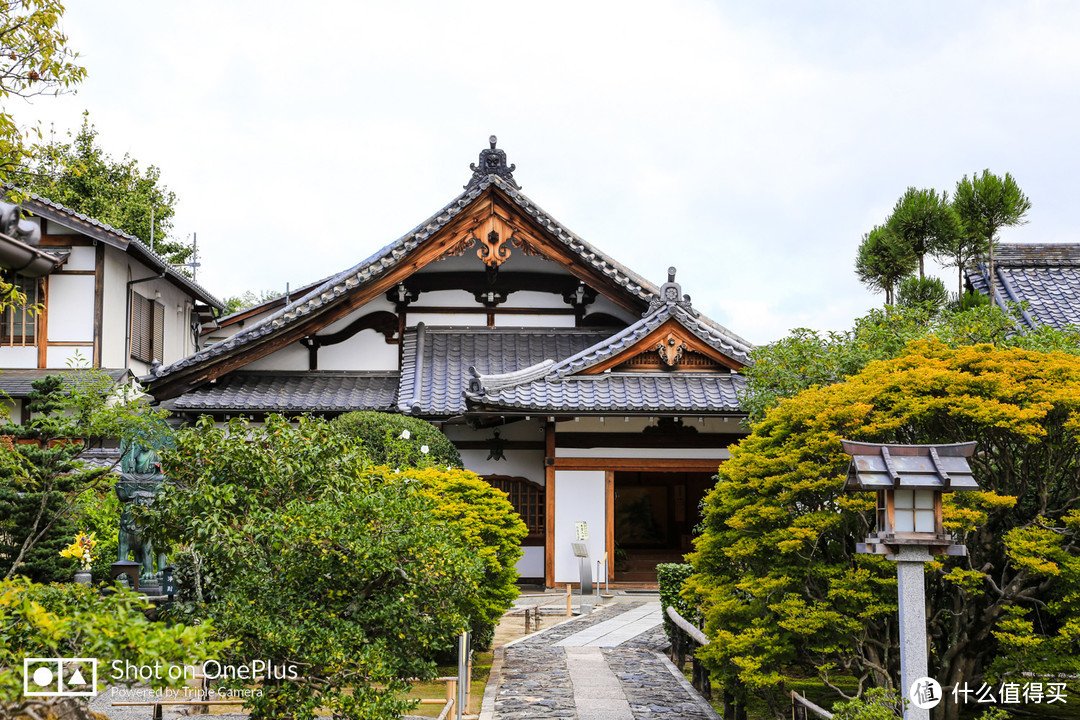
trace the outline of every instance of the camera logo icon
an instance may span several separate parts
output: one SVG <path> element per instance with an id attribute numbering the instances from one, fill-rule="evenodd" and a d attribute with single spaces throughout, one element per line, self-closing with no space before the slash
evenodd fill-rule
<path id="1" fill-rule="evenodd" d="M 42 697 L 94 697 L 97 693 L 97 670 L 98 660 L 94 658 L 54 658 L 24 658 L 23 677 L 24 695 Z"/>

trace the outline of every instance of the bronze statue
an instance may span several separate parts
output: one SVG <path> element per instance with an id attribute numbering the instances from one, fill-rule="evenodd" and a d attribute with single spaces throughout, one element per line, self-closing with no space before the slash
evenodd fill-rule
<path id="1" fill-rule="evenodd" d="M 160 571 L 167 563 L 165 555 L 161 554 L 155 557 L 151 544 L 138 527 L 132 512 L 133 506 L 149 506 L 166 478 L 162 472 L 157 450 L 139 442 L 124 441 L 121 446 L 121 478 L 116 484 L 114 489 L 123 506 L 119 528 L 117 561 L 126 561 L 133 552 L 135 561 L 141 565 L 140 584 L 144 585 L 156 580 Z M 155 558 L 157 567 L 155 572 Z"/>

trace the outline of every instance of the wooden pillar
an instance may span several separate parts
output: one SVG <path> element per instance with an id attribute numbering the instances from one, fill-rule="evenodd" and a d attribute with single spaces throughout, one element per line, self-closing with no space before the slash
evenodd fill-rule
<path id="1" fill-rule="evenodd" d="M 615 506 L 614 470 L 607 470 L 605 486 L 605 551 L 606 555 L 605 572 L 609 581 L 614 581 L 614 528 Z M 601 582 L 601 578 L 597 577 L 597 583 Z"/>

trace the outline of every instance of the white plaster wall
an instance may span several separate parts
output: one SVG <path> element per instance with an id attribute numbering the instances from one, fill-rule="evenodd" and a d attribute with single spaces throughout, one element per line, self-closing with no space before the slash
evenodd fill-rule
<path id="1" fill-rule="evenodd" d="M 45 230 L 46 233 L 52 235 L 74 235 L 81 234 L 79 231 L 66 227 L 54 221 L 49 220 L 47 223 Z"/>
<path id="2" fill-rule="evenodd" d="M 505 459 L 498 461 L 486 459 L 489 453 L 487 449 L 476 450 L 468 449 L 460 451 L 463 464 L 466 468 L 480 475 L 502 475 L 523 477 L 541 485 L 545 485 L 545 475 L 543 463 L 544 454 L 543 450 L 507 450 Z"/>
<path id="3" fill-rule="evenodd" d="M 102 367 L 130 367 L 135 374 L 145 373 L 150 366 L 129 357 L 127 318 L 130 311 L 127 301 L 127 281 L 157 276 L 160 273 L 133 259 L 124 252 L 107 245 L 105 251 L 102 344 Z M 164 307 L 164 341 L 162 362 L 166 365 L 194 353 L 194 341 L 189 327 L 193 301 L 188 292 L 167 279 L 161 278 L 133 285 L 131 290 L 141 297 L 153 299 Z"/>
<path id="4" fill-rule="evenodd" d="M 373 329 L 365 329 L 343 342 L 318 348 L 318 369 L 325 370 L 378 371 L 398 371 L 398 345 L 386 343 L 383 334 Z"/>
<path id="5" fill-rule="evenodd" d="M 335 333 L 346 328 L 359 318 L 378 311 L 384 311 L 396 314 L 395 306 L 386 300 L 384 296 L 380 295 L 356 310 L 319 331 L 323 335 Z M 245 322 L 245 327 L 249 327 L 258 320 L 253 319 Z M 259 319 L 266 316 L 265 312 L 256 317 Z M 293 297 L 298 300 L 298 295 Z"/>
<path id="6" fill-rule="evenodd" d="M 487 326 L 486 314 L 480 313 L 464 313 L 460 314 L 438 313 L 409 313 L 407 317 L 408 327 L 414 327 L 422 321 L 429 326 Z"/>
<path id="7" fill-rule="evenodd" d="M 576 541 L 575 522 L 587 521 L 589 535 L 587 545 L 594 575 L 596 561 L 602 558 L 605 551 L 606 492 L 605 488 L 606 474 L 603 470 L 577 471 L 556 470 L 555 474 L 554 581 L 558 583 L 579 582 L 580 578 L 578 559 L 574 556 L 571 543 Z"/>
<path id="8" fill-rule="evenodd" d="M 66 276 L 62 274 L 53 274 L 48 281 L 48 340 L 53 341 L 86 341 L 93 342 L 95 277 L 87 275 Z"/>
<path id="9" fill-rule="evenodd" d="M 575 327 L 575 317 L 571 315 L 553 315 L 495 314 L 495 327 L 556 327 L 571 328 Z"/>
<path id="10" fill-rule="evenodd" d="M 95 260 L 96 252 L 94 247 L 84 247 L 80 246 L 71 248 L 69 257 L 67 261 L 63 266 L 63 270 L 68 271 L 91 271 L 95 270 Z"/>
<path id="11" fill-rule="evenodd" d="M 299 343 L 293 343 L 264 357 L 247 364 L 244 369 L 253 370 L 307 370 L 309 366 L 309 350 Z"/>
<path id="12" fill-rule="evenodd" d="M 91 343 L 84 346 L 48 346 L 46 355 L 48 368 L 87 367 L 91 366 L 93 361 L 93 345 Z"/>
<path id="13" fill-rule="evenodd" d="M 16 347 L 1 346 L 0 349 L 0 367 L 24 369 L 37 367 L 37 350 L 36 346 Z"/>
<path id="14" fill-rule="evenodd" d="M 441 290 L 437 291 L 422 292 L 414 304 L 426 307 L 468 307 L 479 306 L 473 294 L 464 290 Z"/>
<path id="15" fill-rule="evenodd" d="M 543 578 L 545 573 L 544 560 L 544 547 L 540 546 L 528 546 L 523 548 L 523 555 L 516 564 L 516 568 L 520 577 L 537 578 Z"/>
<path id="16" fill-rule="evenodd" d="M 634 323 L 640 319 L 620 306 L 603 296 L 598 294 L 595 301 L 586 308 L 585 314 L 600 313 L 608 314 L 621 319 L 630 324 Z"/>
<path id="17" fill-rule="evenodd" d="M 126 366 L 128 351 L 126 340 L 126 283 L 130 278 L 128 274 L 128 259 L 125 253 L 111 246 L 106 246 L 104 258 L 102 336 L 101 362 L 103 367 L 122 368 Z"/>
<path id="18" fill-rule="evenodd" d="M 566 304 L 561 295 L 555 292 L 525 291 L 517 291 L 510 294 L 507 301 L 501 307 L 526 308 L 553 308 L 568 309 L 571 307 Z"/>

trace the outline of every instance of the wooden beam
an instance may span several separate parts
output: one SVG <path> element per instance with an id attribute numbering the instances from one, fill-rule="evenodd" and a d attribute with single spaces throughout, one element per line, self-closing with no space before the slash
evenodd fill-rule
<path id="1" fill-rule="evenodd" d="M 49 279 L 46 275 L 40 282 L 42 296 L 40 300 L 42 309 L 35 321 L 35 343 L 37 347 L 37 358 L 38 368 L 47 368 L 48 326 L 49 300 Z"/>
<path id="2" fill-rule="evenodd" d="M 102 364 L 104 285 L 105 249 L 104 243 L 98 243 L 95 249 L 95 261 L 94 316 L 92 365 L 96 368 L 100 368 Z"/>
<path id="3" fill-rule="evenodd" d="M 546 467 L 550 469 L 567 470 L 633 470 L 643 472 L 683 471 L 691 472 L 716 471 L 723 460 L 704 458 L 560 458 L 548 456 L 545 460 Z"/>
<path id="4" fill-rule="evenodd" d="M 545 554 L 544 558 L 545 568 L 545 587 L 554 587 L 555 507 L 555 468 L 548 465 L 545 469 Z M 545 423 L 545 438 L 546 452 L 550 458 L 555 453 L 555 423 Z"/>

